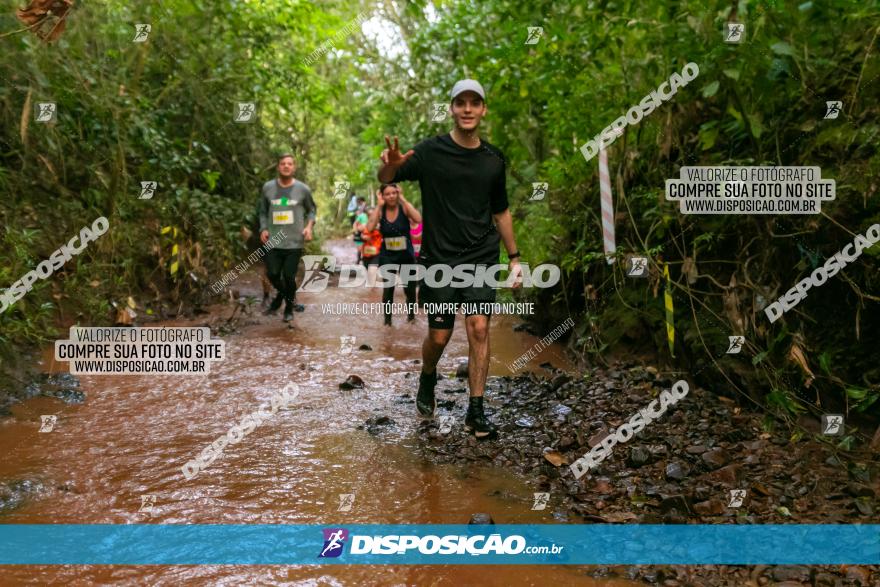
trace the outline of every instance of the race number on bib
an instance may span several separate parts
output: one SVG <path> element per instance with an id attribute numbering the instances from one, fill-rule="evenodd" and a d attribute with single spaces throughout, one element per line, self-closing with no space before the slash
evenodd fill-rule
<path id="1" fill-rule="evenodd" d="M 288 225 L 294 223 L 292 211 L 273 211 L 273 224 L 280 225 Z"/>
<path id="2" fill-rule="evenodd" d="M 402 236 L 397 237 L 389 237 L 385 238 L 386 250 L 393 251 L 399 251 L 406 250 L 406 237 Z"/>

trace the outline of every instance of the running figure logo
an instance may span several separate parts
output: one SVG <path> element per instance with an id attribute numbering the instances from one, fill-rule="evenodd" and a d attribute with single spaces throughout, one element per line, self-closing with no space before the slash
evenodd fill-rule
<path id="1" fill-rule="evenodd" d="M 835 414 L 826 414 L 822 416 L 822 431 L 823 435 L 836 436 L 842 436 L 844 432 L 844 419 L 843 415 Z"/>
<path id="2" fill-rule="evenodd" d="M 745 25 L 740 23 L 730 22 L 732 23 L 727 23 L 727 32 L 725 38 L 725 42 L 730 43 L 740 43 L 745 32 Z"/>
<path id="3" fill-rule="evenodd" d="M 336 199 L 344 199 L 346 195 L 350 188 L 350 182 L 346 181 L 335 182 L 334 197 Z"/>
<path id="4" fill-rule="evenodd" d="M 534 493 L 534 501 L 531 510 L 544 510 L 549 502 L 549 498 L 550 494 L 546 492 L 540 493 Z"/>
<path id="5" fill-rule="evenodd" d="M 627 276 L 632 277 L 643 278 L 648 276 L 647 270 L 648 268 L 648 261 L 647 257 L 638 257 L 634 256 L 627 259 Z"/>
<path id="6" fill-rule="evenodd" d="M 155 505 L 156 497 L 155 495 L 142 495 L 141 498 L 142 503 L 138 513 L 144 512 L 148 513 L 152 513 L 153 506 Z"/>
<path id="7" fill-rule="evenodd" d="M 353 503 L 355 496 L 354 494 L 339 494 L 340 502 L 339 507 L 337 511 L 351 511 Z"/>
<path id="8" fill-rule="evenodd" d="M 247 103 L 237 102 L 236 106 L 234 122 L 248 123 L 253 121 L 255 117 L 255 103 Z"/>
<path id="9" fill-rule="evenodd" d="M 41 426 L 39 432 L 43 433 L 47 433 L 52 431 L 57 420 L 57 415 L 41 415 Z"/>
<path id="10" fill-rule="evenodd" d="M 344 544 L 349 535 L 348 530 L 340 528 L 332 528 L 328 529 L 323 529 L 324 541 L 322 551 L 319 555 L 319 558 L 332 558 L 339 557 L 342 553 L 344 548 Z"/>
<path id="11" fill-rule="evenodd" d="M 141 181 L 141 191 L 138 199 L 152 199 L 153 196 L 157 188 L 157 182 L 151 181 Z"/>
<path id="12" fill-rule="evenodd" d="M 735 508 L 742 506 L 746 496 L 746 490 L 742 489 L 731 489 L 730 492 L 730 497 L 728 507 Z"/>
<path id="13" fill-rule="evenodd" d="M 325 290 L 329 281 L 329 275 L 335 270 L 335 257 L 323 255 L 304 255 L 303 260 L 305 271 L 302 283 L 298 289 L 308 293 L 318 293 Z"/>
<path id="14" fill-rule="evenodd" d="M 726 354 L 739 354 L 745 341 L 745 336 L 729 336 L 729 347 L 726 352 Z"/>
<path id="15" fill-rule="evenodd" d="M 132 42 L 145 42 L 148 38 L 149 34 L 151 31 L 151 24 L 135 24 L 136 34 Z"/>
<path id="16" fill-rule="evenodd" d="M 841 111 L 842 105 L 842 101 L 826 101 L 826 113 L 823 119 L 836 119 Z"/>
<path id="17" fill-rule="evenodd" d="M 35 105 L 35 118 L 36 122 L 45 123 L 56 121 L 57 108 L 55 103 L 47 102 L 40 102 Z"/>
<path id="18" fill-rule="evenodd" d="M 538 201 L 543 200 L 545 196 L 549 186 L 549 184 L 545 182 L 532 182 L 533 190 L 531 197 L 528 199 L 531 201 Z"/>
<path id="19" fill-rule="evenodd" d="M 448 107 L 446 103 L 433 103 L 432 110 L 432 122 L 440 122 L 446 119 L 448 111 Z"/>
<path id="20" fill-rule="evenodd" d="M 526 45 L 534 45 L 538 43 L 543 34 L 543 27 L 527 27 L 528 33 L 527 38 L 525 42 Z"/>

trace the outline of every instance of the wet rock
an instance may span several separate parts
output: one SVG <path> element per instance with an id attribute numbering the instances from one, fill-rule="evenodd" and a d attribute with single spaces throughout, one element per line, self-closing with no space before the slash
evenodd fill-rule
<path id="1" fill-rule="evenodd" d="M 365 385 L 364 381 L 357 375 L 349 375 L 344 382 L 339 384 L 339 389 L 345 390 L 349 390 L 357 388 L 363 388 Z"/>
<path id="2" fill-rule="evenodd" d="M 865 497 L 861 497 L 854 500 L 855 505 L 859 512 L 864 515 L 869 516 L 873 515 L 873 509 L 871 505 L 870 498 Z"/>
<path id="3" fill-rule="evenodd" d="M 695 446 L 690 446 L 685 449 L 688 454 L 695 454 L 697 455 L 705 453 L 709 450 L 706 446 L 700 445 L 693 445 Z"/>
<path id="4" fill-rule="evenodd" d="M 718 500 L 709 500 L 694 504 L 694 512 L 701 515 L 719 515 L 725 513 L 726 505 L 722 502 Z"/>
<path id="5" fill-rule="evenodd" d="M 395 424 L 394 420 L 384 415 L 382 416 L 377 416 L 369 418 L 365 423 L 367 432 L 372 435 L 376 435 L 386 426 L 391 426 Z"/>
<path id="6" fill-rule="evenodd" d="M 565 435 L 560 438 L 558 446 L 560 450 L 567 450 L 575 446 L 576 440 L 571 436 Z"/>
<path id="7" fill-rule="evenodd" d="M 867 486 L 852 482 L 847 485 L 846 490 L 851 496 L 856 497 L 862 497 L 873 498 L 875 494 L 874 490 Z"/>
<path id="8" fill-rule="evenodd" d="M 572 377 L 567 374 L 563 373 L 554 377 L 551 382 L 551 390 L 555 391 L 567 383 L 572 382 Z"/>
<path id="9" fill-rule="evenodd" d="M 839 467 L 843 466 L 843 464 L 841 460 L 835 455 L 831 455 L 825 460 L 825 464 L 832 466 Z"/>
<path id="10" fill-rule="evenodd" d="M 367 344 L 363 344 L 358 347 L 358 350 L 365 351 L 371 351 L 373 350 L 371 346 Z"/>
<path id="11" fill-rule="evenodd" d="M 704 463 L 712 469 L 717 469 L 724 466 L 730 462 L 730 455 L 723 449 L 718 448 L 708 451 L 702 454 L 701 458 Z"/>
<path id="12" fill-rule="evenodd" d="M 604 495 L 608 495 L 614 493 L 614 489 L 607 478 L 597 478 L 595 482 L 593 489 L 596 492 Z"/>
<path id="13" fill-rule="evenodd" d="M 667 463 L 665 470 L 665 475 L 667 479 L 678 480 L 682 480 L 686 478 L 689 472 L 678 462 Z"/>
<path id="14" fill-rule="evenodd" d="M 783 565 L 772 568 L 771 575 L 772 579 L 776 581 L 795 581 L 808 582 L 810 578 L 810 568 L 803 566 L 793 566 Z"/>
<path id="15" fill-rule="evenodd" d="M 524 428 L 533 428 L 535 425 L 535 421 L 533 417 L 528 416 L 524 416 L 519 418 L 515 421 L 516 426 Z"/>
<path id="16" fill-rule="evenodd" d="M 648 450 L 642 447 L 634 447 L 630 449 L 627 461 L 627 464 L 633 468 L 637 468 L 649 463 L 651 460 L 651 455 Z"/>
<path id="17" fill-rule="evenodd" d="M 684 514 L 690 511 L 690 508 L 687 499 L 682 495 L 675 495 L 664 498 L 660 504 L 660 514 L 666 514 L 674 510 L 681 514 Z"/>
<path id="18" fill-rule="evenodd" d="M 530 323 L 524 322 L 514 326 L 513 329 L 516 332 L 520 332 L 524 331 L 529 333 L 535 336 L 539 336 L 539 334 L 535 328 Z"/>
<path id="19" fill-rule="evenodd" d="M 27 480 L 17 480 L 6 483 L 0 483 L 0 512 L 12 510 L 20 506 L 29 497 L 34 494 L 42 488 L 42 483 L 35 480 L 25 479 Z"/>
<path id="20" fill-rule="evenodd" d="M 741 475 L 741 467 L 736 464 L 731 464 L 707 474 L 706 478 L 723 484 L 732 485 L 739 482 Z"/>
<path id="21" fill-rule="evenodd" d="M 773 495 L 772 490 L 768 488 L 763 484 L 759 482 L 756 482 L 752 484 L 751 488 L 754 492 L 766 497 Z"/>
<path id="22" fill-rule="evenodd" d="M 556 416 L 565 417 L 571 413 L 572 409 L 566 405 L 560 404 L 551 409 L 551 413 Z"/>
<path id="23" fill-rule="evenodd" d="M 484 513 L 475 513 L 477 514 L 472 514 L 468 525 L 487 525 L 489 524 L 494 525 L 495 523 L 490 514 Z"/>
<path id="24" fill-rule="evenodd" d="M 468 377 L 468 362 L 463 362 L 458 365 L 456 369 L 455 377 L 458 378 L 463 379 Z"/>
<path id="25" fill-rule="evenodd" d="M 450 394 L 458 394 L 465 393 L 467 392 L 466 388 L 453 388 L 455 389 L 451 389 L 443 390 L 443 393 Z"/>
<path id="26" fill-rule="evenodd" d="M 587 443 L 591 448 L 595 446 L 600 443 L 603 439 L 609 435 L 609 433 L 607 429 L 602 428 L 600 431 L 593 435 L 588 439 Z"/>
<path id="27" fill-rule="evenodd" d="M 853 581 L 858 585 L 865 586 L 871 585 L 870 578 L 870 573 L 866 568 L 855 566 L 849 566 L 846 571 L 846 580 Z"/>
<path id="28" fill-rule="evenodd" d="M 24 391 L 24 398 L 26 399 L 39 396 L 52 397 L 63 401 L 69 404 L 77 404 L 85 402 L 85 393 L 79 389 L 80 383 L 77 377 L 68 373 L 54 374 L 44 374 L 40 375 L 38 379 L 27 386 Z"/>
<path id="29" fill-rule="evenodd" d="M 652 457 L 659 457 L 667 455 L 667 447 L 664 445 L 650 445 L 646 447 L 648 451 Z"/>

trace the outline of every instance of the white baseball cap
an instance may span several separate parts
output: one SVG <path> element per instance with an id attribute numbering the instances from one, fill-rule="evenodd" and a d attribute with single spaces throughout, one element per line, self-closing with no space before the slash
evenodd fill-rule
<path id="1" fill-rule="evenodd" d="M 484 100 L 486 99 L 484 90 L 480 83 L 472 79 L 466 79 L 464 80 L 460 80 L 455 83 L 450 93 L 451 99 L 455 99 L 460 94 L 466 91 L 472 91 L 476 93 Z"/>

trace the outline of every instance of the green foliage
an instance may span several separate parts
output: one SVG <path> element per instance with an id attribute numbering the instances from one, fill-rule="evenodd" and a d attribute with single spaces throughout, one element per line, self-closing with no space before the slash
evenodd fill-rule
<path id="1" fill-rule="evenodd" d="M 670 265 L 682 357 L 702 357 L 722 346 L 731 332 L 743 333 L 756 352 L 725 360 L 742 362 L 744 384 L 769 391 L 767 402 L 792 414 L 804 407 L 790 382 L 805 376 L 790 352 L 796 343 L 819 376 L 814 384 L 828 397 L 864 411 L 877 410 L 878 281 L 876 245 L 773 325 L 766 320 L 761 309 L 880 217 L 876 178 L 880 176 L 877 25 L 880 10 L 875 3 L 679 2 L 519 2 L 512 0 L 312 4 L 304 2 L 223 0 L 209 7 L 189 0 L 133 4 L 107 0 L 76 4 L 67 29 L 56 44 L 45 46 L 29 33 L 1 39 L 0 211 L 4 228 L 0 287 L 11 283 L 56 248 L 62 238 L 102 214 L 111 220 L 111 231 L 51 283 L 42 283 L 0 320 L 3 336 L 34 339 L 72 300 L 101 299 L 88 313 L 105 312 L 108 301 L 155 289 L 174 298 L 199 291 L 193 280 L 169 278 L 160 227 L 175 226 L 180 232 L 181 274 L 205 279 L 238 261 L 245 248 L 237 233 L 252 209 L 259 185 L 272 176 L 278 151 L 295 152 L 299 177 L 314 189 L 323 234 L 341 226 L 346 201 L 333 199 L 333 182 L 347 180 L 357 192 L 370 196 L 385 135 L 398 135 L 404 149 L 451 126 L 430 120 L 434 102 L 447 102 L 452 83 L 467 76 L 481 80 L 488 93 L 484 137 L 506 153 L 509 197 L 519 246 L 530 265 L 554 261 L 564 270 L 565 291 L 549 292 L 559 316 L 580 316 L 585 328 L 574 337 L 583 353 L 628 347 L 667 356 L 660 268 Z M 812 165 L 837 182 L 837 199 L 825 204 L 822 216 L 683 215 L 663 195 L 664 182 L 686 165 Z M 607 150 L 615 200 L 618 263 L 607 265 L 602 244 L 597 159 L 586 162 L 578 149 L 689 61 L 699 64 L 699 77 L 618 138 Z M 27 99 L 57 101 L 60 119 L 53 125 L 19 125 Z M 621 275 L 620 264 L 627 253 L 644 253 L 652 259 L 652 276 L 636 286 Z M 383 22 L 370 36 L 336 34 L 362 13 Z M 257 124 L 232 123 L 232 109 L 237 101 L 256 101 L 260 118 Z M 722 42 L 724 24 L 733 19 L 747 24 L 746 41 L 737 45 Z M 825 99 L 843 99 L 844 111 L 838 120 L 824 120 Z M 153 23 L 148 43 L 131 43 L 134 22 Z M 153 200 L 137 200 L 140 181 L 157 180 L 160 188 Z M 530 201 L 532 182 L 548 182 L 550 191 L 543 201 Z M 525 45 L 529 26 L 544 27 L 538 43 Z M 313 59 L 307 57 L 331 37 L 335 47 Z M 419 206 L 418 189 L 406 186 L 407 197 Z"/>

